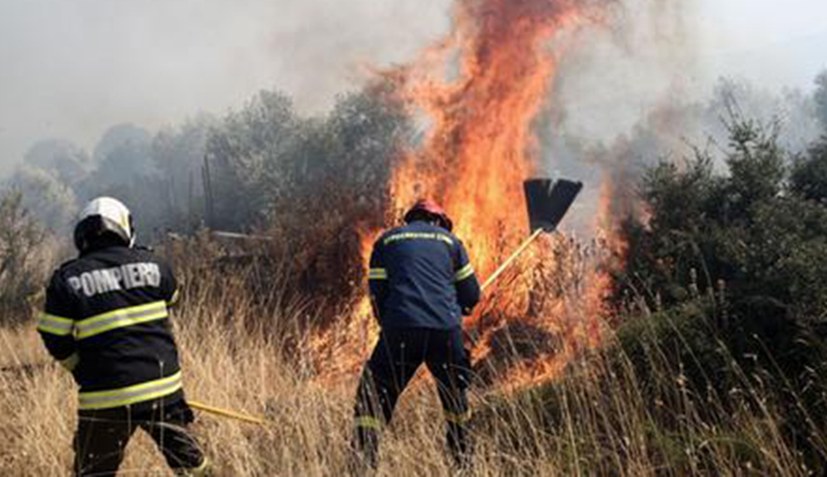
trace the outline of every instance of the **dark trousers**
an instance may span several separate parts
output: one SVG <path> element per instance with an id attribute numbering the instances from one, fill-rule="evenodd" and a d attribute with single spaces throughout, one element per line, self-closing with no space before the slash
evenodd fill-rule
<path id="1" fill-rule="evenodd" d="M 124 456 L 124 451 L 132 435 L 138 427 L 149 433 L 163 454 L 167 463 L 178 475 L 195 476 L 207 475 L 207 462 L 198 444 L 187 428 L 193 420 L 193 413 L 183 400 L 166 406 L 137 412 L 127 407 L 90 411 L 80 411 L 77 431 L 74 442 L 75 457 L 74 470 L 76 476 L 115 476 Z"/>
<path id="2" fill-rule="evenodd" d="M 469 357 L 463 346 L 461 329 L 450 330 L 410 329 L 383 329 L 378 343 L 364 369 L 357 392 L 355 411 L 356 430 L 355 446 L 362 459 L 372 466 L 376 467 L 378 458 L 379 433 L 383 426 L 390 422 L 399 397 L 420 366 L 424 362 L 437 382 L 438 395 L 442 405 L 447 425 L 447 443 L 457 465 L 465 466 L 470 458 L 467 426 L 470 416 L 467 393 L 470 376 L 470 366 Z"/>

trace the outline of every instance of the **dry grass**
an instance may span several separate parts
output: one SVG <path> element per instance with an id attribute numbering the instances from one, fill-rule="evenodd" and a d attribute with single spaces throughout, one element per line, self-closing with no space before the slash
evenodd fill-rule
<path id="1" fill-rule="evenodd" d="M 680 377 L 665 358 L 666 350 L 651 349 L 653 377 L 664 400 L 654 409 L 643 395 L 628 360 L 598 352 L 583 357 L 557 385 L 510 396 L 499 395 L 494 389 L 475 389 L 472 398 L 477 417 L 473 427 L 476 446 L 475 475 L 614 475 L 618 476 L 675 475 L 807 475 L 794 448 L 781 436 L 777 415 L 770 404 L 729 412 L 717 401 L 682 386 Z M 206 275 L 196 270 L 182 270 L 187 285 L 175 328 L 182 355 L 186 390 L 189 398 L 255 414 L 265 414 L 272 424 L 261 427 L 201 414 L 195 427 L 222 476 L 314 476 L 347 475 L 352 399 L 356 376 L 352 373 L 329 385 L 319 379 L 319 361 L 301 345 L 302 330 L 289 324 L 310 321 L 308 308 L 284 303 L 262 308 L 246 290 L 249 282 L 238 277 Z M 26 367 L 24 363 L 49 363 L 32 326 L 16 330 L 0 330 L 0 476 L 67 475 L 72 457 L 70 447 L 75 420 L 74 386 L 68 374 L 54 364 Z M 403 395 L 396 419 L 383 441 L 380 476 L 452 475 L 443 447 L 441 412 L 429 378 L 423 378 Z M 131 444 L 120 475 L 170 475 L 148 437 L 140 434 Z M 772 403 L 771 391 L 763 390 L 754 402 Z M 737 392 L 747 395 L 760 393 L 747 384 Z M 673 425 L 663 429 L 664 413 Z M 265 332 L 272 326 L 278 333 Z"/>

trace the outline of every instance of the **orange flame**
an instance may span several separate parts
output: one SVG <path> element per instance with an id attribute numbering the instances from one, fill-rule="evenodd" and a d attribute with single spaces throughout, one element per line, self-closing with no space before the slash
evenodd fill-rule
<path id="1" fill-rule="evenodd" d="M 457 235 L 465 241 L 479 278 L 486 278 L 529 231 L 522 183 L 538 170 L 539 145 L 533 131 L 537 117 L 548 101 L 562 51 L 558 39 L 565 30 L 588 20 L 582 0 L 457 0 L 453 34 L 425 51 L 415 63 L 382 73 L 414 113 L 428 119 L 428 130 L 419 148 L 407 152 L 391 176 L 390 191 L 396 211 L 403 210 L 419 198 L 428 197 L 440 201 L 455 221 Z M 474 352 L 481 372 L 508 389 L 555 377 L 581 349 L 599 345 L 603 319 L 608 312 L 605 303 L 612 286 L 611 270 L 619 264 L 612 261 L 626 252 L 610 216 L 611 185 L 606 182 L 600 199 L 598 223 L 600 238 L 585 246 L 565 236 L 546 237 L 525 255 L 488 298 L 472 321 L 487 324 Z M 367 299 L 357 308 L 362 329 L 371 321 Z M 363 232 L 363 251 L 366 264 L 376 231 Z M 364 357 L 364 349 L 345 359 L 349 368 L 357 369 Z M 330 343 L 328 337 L 318 341 L 326 346 L 353 347 L 354 339 Z M 516 353 L 505 363 L 498 361 L 505 346 Z"/>
<path id="2" fill-rule="evenodd" d="M 457 235 L 465 240 L 478 272 L 484 275 L 494 270 L 507 249 L 515 245 L 529 231 L 521 182 L 535 172 L 538 147 L 531 127 L 547 97 L 554 79 L 556 60 L 550 42 L 560 30 L 579 19 L 579 12 L 573 2 L 554 0 L 460 0 L 457 5 L 454 32 L 450 38 L 427 50 L 418 63 L 385 74 L 395 83 L 403 98 L 428 117 L 431 126 L 422 148 L 409 154 L 402 166 L 395 171 L 391 188 L 397 207 L 404 208 L 421 196 L 428 196 L 441 202 L 457 224 Z M 450 66 L 456 54 L 457 78 L 445 79 L 446 65 Z"/>

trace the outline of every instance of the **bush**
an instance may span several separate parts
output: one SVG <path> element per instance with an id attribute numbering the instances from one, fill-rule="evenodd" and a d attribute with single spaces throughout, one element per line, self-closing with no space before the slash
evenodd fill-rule
<path id="1" fill-rule="evenodd" d="M 642 197 L 652 216 L 647 223 L 629 221 L 626 226 L 630 240 L 630 251 L 624 292 L 643 296 L 650 308 L 668 307 L 724 287 L 734 316 L 746 316 L 740 307 L 758 301 L 777 303 L 779 312 L 789 313 L 799 319 L 817 316 L 826 309 L 824 299 L 826 277 L 817 260 L 827 245 L 827 207 L 807 193 L 802 180 L 789 182 L 784 153 L 774 143 L 774 136 L 749 123 L 739 123 L 732 129 L 732 147 L 727 158 L 729 175 L 714 175 L 711 158 L 699 152 L 682 169 L 673 164 L 663 163 L 648 171 L 643 182 Z M 794 167 L 793 171 L 811 168 L 813 161 Z M 685 284 L 693 284 L 695 291 L 688 290 Z"/>
<path id="2" fill-rule="evenodd" d="M 233 230 L 259 230 L 271 237 L 270 256 L 276 257 L 292 256 L 295 289 L 303 294 L 325 303 L 335 311 L 351 304 L 361 290 L 353 284 L 363 281 L 362 232 L 383 227 L 389 212 L 388 185 L 392 163 L 410 134 L 408 120 L 402 106 L 383 88 L 378 87 L 341 97 L 332 112 L 325 118 L 301 119 L 295 113 L 288 99 L 280 94 L 263 92 L 242 110 L 227 117 L 223 123 L 212 131 L 207 142 L 207 155 L 212 171 L 214 214 L 208 225 Z"/>
<path id="3" fill-rule="evenodd" d="M 734 412 L 741 404 L 730 399 L 729 389 L 753 387 L 772 389 L 773 405 L 778 407 L 784 436 L 815 462 L 825 457 L 815 438 L 826 426 L 827 392 L 825 341 L 827 326 L 827 267 L 822 266 L 827 252 L 827 203 L 823 201 L 825 187 L 823 144 L 813 147 L 807 158 L 789 162 L 786 153 L 776 145 L 776 132 L 748 121 L 736 120 L 730 125 L 731 141 L 726 160 L 729 174 L 715 174 L 710 157 L 699 150 L 682 168 L 665 162 L 648 171 L 643 181 L 642 196 L 652 216 L 648 222 L 629 220 L 625 227 L 630 244 L 628 263 L 617 300 L 643 313 L 618 331 L 619 342 L 644 390 L 663 379 L 653 375 L 652 348 L 660 350 L 654 357 L 663 361 L 659 368 L 681 373 L 695 393 L 714 392 L 723 410 Z"/>
<path id="4" fill-rule="evenodd" d="M 800 158 L 794 163 L 790 179 L 791 183 L 791 190 L 798 195 L 808 200 L 824 202 L 827 201 L 827 136 L 825 136 L 809 150 L 808 155 L 804 158 Z"/>
<path id="5" fill-rule="evenodd" d="M 65 233 L 71 229 L 73 219 L 78 210 L 78 200 L 73 190 L 56 176 L 53 171 L 35 166 L 25 165 L 17 169 L 9 181 L 10 186 L 21 193 L 21 205 L 36 219 L 44 226 L 56 233 Z"/>
<path id="6" fill-rule="evenodd" d="M 25 322 L 31 318 L 32 302 L 40 295 L 52 257 L 48 256 L 48 248 L 45 244 L 47 237 L 43 230 L 30 215 L 23 205 L 22 194 L 11 190 L 0 197 L 0 325 L 15 325 Z"/>

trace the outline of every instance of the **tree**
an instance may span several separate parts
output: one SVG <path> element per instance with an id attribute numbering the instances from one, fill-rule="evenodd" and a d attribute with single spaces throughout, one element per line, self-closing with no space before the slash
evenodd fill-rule
<path id="1" fill-rule="evenodd" d="M 794 162 L 791 175 L 791 187 L 793 191 L 806 199 L 827 203 L 827 136 L 815 144 L 804 158 L 800 158 Z"/>
<path id="2" fill-rule="evenodd" d="M 83 187 L 86 197 L 97 195 L 100 188 L 128 184 L 134 181 L 136 177 L 150 176 L 157 173 L 151 154 L 152 139 L 148 131 L 130 124 L 122 124 L 108 128 L 95 148 L 93 155 L 97 168 L 89 177 Z"/>
<path id="3" fill-rule="evenodd" d="M 18 191 L 6 191 L 0 198 L 0 317 L 5 325 L 22 323 L 30 317 L 31 306 L 29 302 L 39 291 L 45 278 L 44 258 L 38 252 L 45 238 L 45 234 L 24 206 L 22 194 Z"/>
<path id="4" fill-rule="evenodd" d="M 58 139 L 47 139 L 39 141 L 29 148 L 24 157 L 24 163 L 48 171 L 52 171 L 62 183 L 73 186 L 82 180 L 88 173 L 90 159 L 85 151 L 69 141 Z"/>
<path id="5" fill-rule="evenodd" d="M 307 291 L 319 297 L 336 297 L 333 303 L 345 303 L 358 292 L 351 284 L 362 279 L 361 233 L 368 229 L 384 227 L 390 204 L 387 187 L 394 162 L 402 156 L 401 151 L 408 144 L 411 128 L 404 107 L 383 89 L 378 87 L 340 97 L 333 111 L 324 120 L 310 121 L 302 126 L 300 139 L 292 144 L 293 149 L 284 154 L 280 161 L 269 163 L 265 191 L 271 199 L 270 224 L 277 233 L 292 237 L 290 245 L 303 276 Z"/>
<path id="6" fill-rule="evenodd" d="M 820 225 L 818 221 L 827 210 L 810 195 L 799 193 L 800 189 L 808 190 L 793 171 L 791 181 L 785 164 L 785 152 L 777 146 L 775 134 L 749 121 L 737 121 L 732 124 L 730 148 L 727 154 L 728 175 L 714 175 L 710 160 L 699 151 L 683 171 L 668 162 L 650 169 L 643 182 L 642 197 L 651 212 L 651 218 L 644 232 L 636 235 L 631 248 L 629 276 L 637 277 L 647 287 L 653 288 L 650 298 L 658 294 L 669 303 L 691 298 L 685 287 L 690 283 L 690 271 L 695 270 L 699 287 L 712 290 L 721 279 L 734 299 L 745 303 L 768 299 L 780 305 L 784 312 L 817 298 L 794 275 L 812 277 L 812 273 L 801 270 L 790 272 L 794 255 L 813 257 L 821 248 L 820 241 L 827 239 L 827 225 Z M 797 166 L 799 171 L 813 169 L 813 161 Z M 798 172 L 809 181 L 813 180 L 809 172 Z"/>
<path id="7" fill-rule="evenodd" d="M 776 126 L 762 127 L 753 121 L 736 118 L 729 126 L 730 132 L 730 152 L 727 157 L 726 162 L 731 174 L 727 182 L 726 201 L 735 217 L 748 218 L 750 207 L 759 202 L 769 200 L 777 196 L 781 191 L 786 172 L 786 152 L 782 150 L 778 144 L 778 131 Z"/>
<path id="8" fill-rule="evenodd" d="M 48 228 L 58 233 L 64 233 L 71 229 L 73 219 L 78 210 L 78 201 L 73 189 L 59 179 L 54 170 L 49 171 L 35 166 L 23 165 L 16 170 L 8 182 L 9 187 L 21 193 L 22 206 L 29 210 L 33 216 Z"/>
<path id="9" fill-rule="evenodd" d="M 273 199 L 276 215 L 283 216 L 298 203 L 320 213 L 341 215 L 340 221 L 361 222 L 369 226 L 382 226 L 389 203 L 386 190 L 395 161 L 401 157 L 402 148 L 409 143 L 411 127 L 403 107 L 382 89 L 369 89 L 340 97 L 332 112 L 324 121 L 311 122 L 303 128 L 306 136 L 294 144 L 295 149 L 288 154 L 281 163 L 269 163 L 268 178 L 271 178 L 269 192 Z M 327 207 L 328 203 L 347 204 L 335 211 Z M 287 183 L 278 186 L 277 177 L 288 177 Z"/>
<path id="10" fill-rule="evenodd" d="M 410 126 L 404 109 L 388 90 L 376 85 L 360 92 L 340 97 L 332 112 L 325 117 L 305 119 L 297 116 L 287 98 L 278 92 L 261 92 L 240 111 L 232 113 L 210 132 L 206 148 L 214 199 L 214 215 L 211 227 L 241 230 L 259 227 L 269 229 L 278 240 L 274 245 L 290 257 L 303 293 L 326 299 L 328 303 L 341 304 L 351 298 L 354 292 L 353 282 L 362 274 L 360 232 L 367 228 L 383 226 L 389 204 L 387 191 L 392 165 L 409 136 Z"/>
<path id="11" fill-rule="evenodd" d="M 160 131 L 155 137 L 152 144 L 152 158 L 159 173 L 162 186 L 162 194 L 167 204 L 165 208 L 171 216 L 170 221 L 177 230 L 191 232 L 198 226 L 199 219 L 203 217 L 203 192 L 202 171 L 207 142 L 211 129 L 218 126 L 217 120 L 207 115 L 202 115 L 194 119 L 188 121 L 178 128 L 170 128 Z"/>
<path id="12" fill-rule="evenodd" d="M 286 154 L 294 148 L 293 143 L 306 135 L 307 122 L 299 120 L 294 111 L 291 101 L 283 93 L 263 91 L 257 95 L 240 111 L 231 113 L 216 127 L 211 130 L 206 145 L 206 155 L 211 171 L 211 184 L 214 201 L 214 217 L 209 218 L 211 227 L 235 230 L 247 229 L 262 222 L 270 205 L 269 195 L 265 189 L 265 176 L 268 170 L 278 170 Z M 278 182 L 282 178 L 277 174 L 269 174 L 270 182 Z"/>

